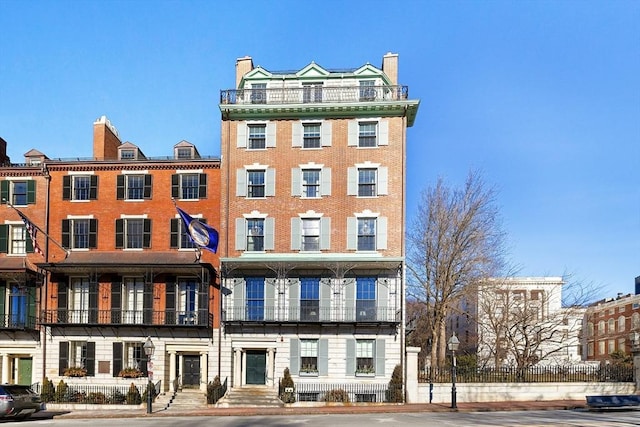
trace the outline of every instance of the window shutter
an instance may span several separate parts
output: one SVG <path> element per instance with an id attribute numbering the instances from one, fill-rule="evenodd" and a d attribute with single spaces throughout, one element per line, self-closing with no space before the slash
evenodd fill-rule
<path id="1" fill-rule="evenodd" d="M 328 147 L 332 145 L 332 123 L 329 121 L 324 121 L 321 126 L 321 146 L 326 147 Z"/>
<path id="2" fill-rule="evenodd" d="M 5 312 L 6 290 L 6 282 L 2 281 L 1 283 L 0 281 L 0 315 L 1 313 L 0 322 L 0 326 L 3 327 L 7 327 L 8 325 L 7 319 L 5 315 L 6 311 Z"/>
<path id="3" fill-rule="evenodd" d="M 358 139 L 359 129 L 358 122 L 354 120 L 350 120 L 348 123 L 348 146 L 358 146 Z"/>
<path id="4" fill-rule="evenodd" d="M 127 178 L 123 175 L 118 175 L 116 178 L 116 186 L 117 184 L 116 192 L 116 196 L 117 200 L 123 200 L 125 197 L 125 178 Z"/>
<path id="5" fill-rule="evenodd" d="M 245 320 L 246 314 L 244 304 L 244 298 L 246 282 L 244 279 L 234 279 L 234 286 L 232 291 L 233 295 L 233 307 L 231 317 L 232 318 L 228 320 Z"/>
<path id="6" fill-rule="evenodd" d="M 180 195 L 179 186 L 180 182 L 180 178 L 179 174 L 173 174 L 171 177 L 171 197 L 175 199 L 178 199 Z"/>
<path id="7" fill-rule="evenodd" d="M 36 308 L 37 310 L 36 301 L 36 284 L 32 282 L 28 284 L 27 293 L 27 300 L 28 312 L 27 325 L 31 328 L 35 328 L 36 322 Z M 0 288 L 0 292 L 2 292 L 2 288 Z"/>
<path id="8" fill-rule="evenodd" d="M 173 248 L 179 248 L 180 229 L 179 224 L 180 219 L 178 218 L 172 218 L 170 221 L 170 247 Z"/>
<path id="9" fill-rule="evenodd" d="M 345 320 L 350 321 L 355 320 L 355 283 L 356 281 L 353 277 L 344 279 L 345 284 L 344 288 L 345 302 Z"/>
<path id="10" fill-rule="evenodd" d="M 379 167 L 377 171 L 377 177 L 378 181 L 377 186 L 377 195 L 388 195 L 388 167 Z"/>
<path id="11" fill-rule="evenodd" d="M 58 312 L 58 323 L 67 323 L 68 321 L 67 317 L 68 303 L 68 286 L 66 282 L 58 281 L 57 298 L 58 302 L 57 306 Z"/>
<path id="12" fill-rule="evenodd" d="M 25 245 L 25 252 L 28 253 L 33 253 L 34 251 L 33 242 L 28 232 L 24 231 L 26 232 Z"/>
<path id="13" fill-rule="evenodd" d="M 0 224 L 0 253 L 8 253 L 8 239 L 9 225 L 4 224 Z"/>
<path id="14" fill-rule="evenodd" d="M 376 250 L 383 250 L 387 249 L 387 217 L 378 217 L 376 223 L 377 221 L 376 240 Z"/>
<path id="15" fill-rule="evenodd" d="M 235 222 L 235 249 L 241 251 L 246 250 L 246 223 L 244 218 L 237 218 Z"/>
<path id="16" fill-rule="evenodd" d="M 119 372 L 122 370 L 123 358 L 123 343 L 119 342 L 113 342 L 113 377 L 118 377 Z"/>
<path id="17" fill-rule="evenodd" d="M 376 297 L 377 311 L 377 320 L 382 321 L 390 321 L 394 320 L 391 315 L 388 298 L 389 298 L 389 288 L 386 279 L 380 279 L 380 277 L 377 281 Z"/>
<path id="18" fill-rule="evenodd" d="M 116 324 L 120 324 L 121 322 L 122 300 L 121 302 L 122 286 L 119 281 L 113 281 L 111 284 L 111 323 Z"/>
<path id="19" fill-rule="evenodd" d="M 291 171 L 291 196 L 298 197 L 296 196 L 301 196 L 302 192 L 301 181 L 301 169 L 299 168 L 292 168 Z"/>
<path id="20" fill-rule="evenodd" d="M 331 246 L 331 217 L 322 217 L 320 220 L 320 233 L 321 231 L 320 240 L 320 250 L 329 250 Z"/>
<path id="21" fill-rule="evenodd" d="M 2 204 L 6 204 L 9 200 L 9 181 L 5 180 L 1 181 L 0 182 L 0 203 Z M 68 178 L 66 176 L 62 178 Z"/>
<path id="22" fill-rule="evenodd" d="M 302 123 L 298 121 L 299 122 L 292 122 L 292 147 L 297 147 L 299 148 L 303 146 L 303 128 Z"/>
<path id="23" fill-rule="evenodd" d="M 347 180 L 348 178 L 347 189 L 347 195 L 356 196 L 358 193 L 358 171 L 356 167 L 349 167 L 347 173 L 348 171 Z"/>
<path id="24" fill-rule="evenodd" d="M 237 148 L 246 148 L 247 146 L 247 127 L 246 123 L 243 121 L 237 123 Z"/>
<path id="25" fill-rule="evenodd" d="M 236 170 L 236 196 L 241 197 L 247 197 L 247 173 L 245 168 L 241 168 Z"/>
<path id="26" fill-rule="evenodd" d="M 345 367 L 346 365 L 346 370 L 345 374 L 349 376 L 355 376 L 356 364 L 356 343 L 355 339 L 348 338 L 350 339 L 346 339 L 346 360 Z"/>
<path id="27" fill-rule="evenodd" d="M 347 250 L 357 250 L 357 217 L 347 217 Z"/>
<path id="28" fill-rule="evenodd" d="M 201 199 L 205 199 L 207 196 L 207 175 L 205 174 L 200 174 L 199 177 L 199 190 L 198 197 Z"/>
<path id="29" fill-rule="evenodd" d="M 64 341 L 59 343 L 59 376 L 63 376 L 65 369 L 69 367 L 68 365 L 69 349 L 69 342 Z"/>
<path id="30" fill-rule="evenodd" d="M 96 275 L 91 275 L 89 284 L 88 317 L 88 323 L 98 323 L 98 284 Z"/>
<path id="31" fill-rule="evenodd" d="M 276 172 L 274 168 L 267 168 L 265 173 L 266 177 L 266 181 L 265 196 L 269 197 L 270 196 L 275 196 L 275 187 L 276 189 L 275 182 L 276 177 L 275 172 Z"/>
<path id="32" fill-rule="evenodd" d="M 385 365 L 386 361 L 385 352 L 385 339 L 375 339 L 375 376 L 385 376 Z"/>
<path id="33" fill-rule="evenodd" d="M 28 180 L 27 183 L 27 204 L 35 204 L 36 198 L 36 182 L 33 180 Z"/>
<path id="34" fill-rule="evenodd" d="M 124 247 L 124 220 L 122 219 L 116 219 L 116 241 L 115 246 L 116 244 L 116 249 L 120 249 Z"/>
<path id="35" fill-rule="evenodd" d="M 385 146 L 389 144 L 389 124 L 388 120 L 380 120 L 378 124 L 378 145 L 381 146 Z"/>
<path id="36" fill-rule="evenodd" d="M 276 147 L 276 123 L 274 122 L 268 122 L 266 126 L 266 147 L 268 148 L 272 148 Z"/>
<path id="37" fill-rule="evenodd" d="M 70 244 L 70 225 L 71 221 L 67 219 L 63 219 L 62 222 L 62 228 L 61 243 L 63 247 L 67 249 L 71 247 Z"/>
<path id="38" fill-rule="evenodd" d="M 205 280 L 209 277 L 203 277 L 203 280 L 199 284 L 198 297 L 197 295 L 198 303 L 198 320 L 197 324 L 203 326 L 211 326 L 208 321 L 208 317 L 209 289 L 208 280 L 206 283 Z"/>
<path id="39" fill-rule="evenodd" d="M 277 279 L 273 278 L 265 278 L 265 289 L 264 312 L 264 320 L 274 320 L 275 312 L 275 300 Z"/>
<path id="40" fill-rule="evenodd" d="M 85 367 L 87 371 L 87 376 L 95 376 L 95 342 L 87 342 L 86 344 L 87 348 L 86 359 Z"/>
<path id="41" fill-rule="evenodd" d="M 331 168 L 327 167 L 323 167 L 321 171 L 321 184 L 320 191 L 322 196 L 331 196 L 331 182 L 332 184 Z"/>
<path id="42" fill-rule="evenodd" d="M 149 277 L 145 277 L 145 281 L 143 287 L 143 323 L 150 326 L 153 322 L 153 289 L 154 283 L 149 281 Z"/>
<path id="43" fill-rule="evenodd" d="M 153 176 L 147 173 L 144 177 L 144 193 L 143 197 L 146 199 L 151 199 L 152 193 L 152 182 Z"/>
<path id="44" fill-rule="evenodd" d="M 98 177 L 97 175 L 92 175 L 90 178 L 90 184 L 89 199 L 92 200 L 96 200 L 97 198 Z"/>
<path id="45" fill-rule="evenodd" d="M 302 220 L 298 217 L 292 217 L 291 220 L 291 250 L 301 250 L 301 224 Z"/>
<path id="46" fill-rule="evenodd" d="M 275 242 L 274 236 L 275 230 L 275 221 L 273 217 L 265 218 L 264 245 L 265 250 L 274 250 Z"/>
<path id="47" fill-rule="evenodd" d="M 331 279 L 321 279 L 319 287 L 320 299 L 320 314 L 319 321 L 327 321 L 331 320 Z"/>
<path id="48" fill-rule="evenodd" d="M 144 226 L 143 233 L 143 247 L 146 248 L 150 248 L 151 246 L 151 219 L 143 219 L 143 228 Z"/>
<path id="49" fill-rule="evenodd" d="M 318 376 L 328 376 L 328 358 L 329 348 L 328 339 L 324 338 L 318 340 Z"/>
<path id="50" fill-rule="evenodd" d="M 165 309 L 166 315 L 165 324 L 169 325 L 172 324 L 176 324 L 176 288 L 174 279 L 171 277 L 166 281 L 165 296 Z"/>
<path id="51" fill-rule="evenodd" d="M 299 375 L 300 353 L 300 343 L 299 339 L 295 338 L 290 338 L 290 362 L 289 360 L 290 368 L 290 374 L 295 375 Z"/>
<path id="52" fill-rule="evenodd" d="M 299 315 L 300 283 L 300 279 L 296 278 L 291 278 L 293 279 L 289 279 L 289 316 L 289 321 L 295 321 L 299 319 Z"/>
<path id="53" fill-rule="evenodd" d="M 98 220 L 96 219 L 89 219 L 89 247 L 92 248 L 97 248 L 97 224 Z"/>

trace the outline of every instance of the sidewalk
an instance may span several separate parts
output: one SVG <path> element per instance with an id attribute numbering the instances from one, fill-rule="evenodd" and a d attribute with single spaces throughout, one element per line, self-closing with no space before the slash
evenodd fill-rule
<path id="1" fill-rule="evenodd" d="M 232 408 L 204 408 L 184 411 L 159 409 L 151 414 L 146 414 L 146 409 L 108 410 L 81 410 L 66 412 L 43 411 L 33 415 L 34 419 L 62 418 L 66 419 L 103 418 L 171 417 L 198 416 L 238 416 L 334 414 L 383 413 L 430 412 L 446 412 L 457 411 L 450 408 L 448 404 L 412 404 L 396 405 L 390 404 L 299 407 L 269 408 L 260 407 Z M 510 411 L 537 410 L 565 410 L 586 408 L 586 401 L 563 400 L 558 401 L 502 402 L 480 402 L 472 403 L 458 402 L 457 412 Z"/>

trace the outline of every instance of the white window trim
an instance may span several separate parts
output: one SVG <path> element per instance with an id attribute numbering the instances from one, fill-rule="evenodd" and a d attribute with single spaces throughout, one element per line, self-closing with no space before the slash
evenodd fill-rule
<path id="1" fill-rule="evenodd" d="M 147 175 L 149 174 L 149 170 L 122 170 L 121 173 L 123 175 Z"/>

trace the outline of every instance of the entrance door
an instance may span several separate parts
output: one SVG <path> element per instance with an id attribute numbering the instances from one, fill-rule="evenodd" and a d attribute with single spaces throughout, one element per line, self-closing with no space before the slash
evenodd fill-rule
<path id="1" fill-rule="evenodd" d="M 182 383 L 183 386 L 190 387 L 196 386 L 199 387 L 200 381 L 200 356 L 188 355 L 184 355 L 183 358 Z"/>
<path id="2" fill-rule="evenodd" d="M 246 370 L 246 384 L 257 385 L 262 385 L 266 384 L 266 351 L 247 351 L 246 356 L 247 363 Z"/>
<path id="3" fill-rule="evenodd" d="M 32 381 L 32 358 L 20 358 L 16 360 L 18 364 L 18 384 L 25 385 L 31 385 Z"/>

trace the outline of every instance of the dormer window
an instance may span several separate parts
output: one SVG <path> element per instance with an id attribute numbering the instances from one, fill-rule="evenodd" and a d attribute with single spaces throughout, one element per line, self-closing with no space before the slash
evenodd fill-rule
<path id="1" fill-rule="evenodd" d="M 134 149 L 122 149 L 124 150 L 120 150 L 120 159 L 123 160 L 135 160 L 136 158 L 136 150 Z"/>
<path id="2" fill-rule="evenodd" d="M 176 149 L 176 153 L 175 154 L 177 159 L 189 159 L 193 158 L 193 151 L 191 147 L 181 147 Z"/>

